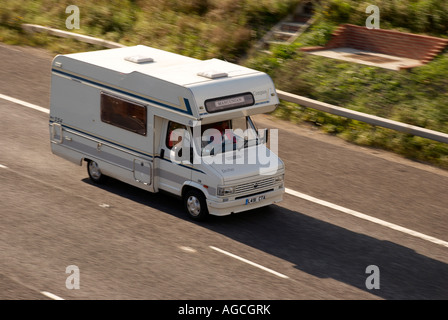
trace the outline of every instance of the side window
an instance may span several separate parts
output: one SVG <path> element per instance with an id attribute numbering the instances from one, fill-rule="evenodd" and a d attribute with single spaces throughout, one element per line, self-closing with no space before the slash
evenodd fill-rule
<path id="1" fill-rule="evenodd" d="M 175 145 L 182 141 L 182 137 L 175 133 L 178 133 L 173 131 L 177 130 L 175 129 L 180 129 L 187 130 L 186 126 L 175 122 L 170 121 L 168 124 L 168 128 L 166 137 L 165 142 L 167 148 L 171 150 Z"/>
<path id="2" fill-rule="evenodd" d="M 101 121 L 121 128 L 141 135 L 146 136 L 147 128 L 147 118 L 146 107 L 103 93 L 101 95 Z"/>

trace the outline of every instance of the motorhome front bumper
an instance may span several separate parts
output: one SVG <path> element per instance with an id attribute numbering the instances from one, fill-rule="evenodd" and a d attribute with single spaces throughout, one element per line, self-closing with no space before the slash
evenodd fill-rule
<path id="1" fill-rule="evenodd" d="M 282 201 L 285 189 L 284 187 L 271 191 L 267 191 L 267 192 L 241 198 L 235 200 L 231 200 L 222 202 L 218 202 L 208 199 L 207 200 L 208 210 L 211 215 L 222 216 L 253 209 L 265 206 L 276 203 Z"/>

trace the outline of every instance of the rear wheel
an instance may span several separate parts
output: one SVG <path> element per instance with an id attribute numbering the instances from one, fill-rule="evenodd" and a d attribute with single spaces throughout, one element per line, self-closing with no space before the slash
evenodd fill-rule
<path id="1" fill-rule="evenodd" d="M 100 169 L 98 164 L 94 161 L 90 160 L 89 159 L 87 165 L 87 169 L 90 179 L 95 183 L 102 183 L 108 178 L 104 175 L 103 175 Z"/>
<path id="2" fill-rule="evenodd" d="M 188 191 L 187 191 L 183 198 L 184 204 L 185 209 L 191 218 L 198 221 L 203 220 L 208 216 L 208 210 L 206 202 L 205 197 L 202 192 L 197 190 L 193 189 Z"/>

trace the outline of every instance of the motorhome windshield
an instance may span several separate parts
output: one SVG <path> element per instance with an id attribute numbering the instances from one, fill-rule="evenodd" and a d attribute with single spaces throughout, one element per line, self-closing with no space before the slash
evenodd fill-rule
<path id="1" fill-rule="evenodd" d="M 213 155 L 224 152 L 233 150 L 237 150 L 258 144 L 260 140 L 258 136 L 257 131 L 250 117 L 241 117 L 236 119 L 221 121 L 201 126 L 201 147 L 202 155 Z"/>

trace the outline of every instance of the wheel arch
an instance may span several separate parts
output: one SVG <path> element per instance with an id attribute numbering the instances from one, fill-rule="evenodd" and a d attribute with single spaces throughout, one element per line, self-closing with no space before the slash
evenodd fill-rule
<path id="1" fill-rule="evenodd" d="M 195 189 L 199 191 L 204 195 L 205 199 L 207 199 L 209 195 L 208 190 L 202 185 L 198 183 L 191 181 L 186 181 L 183 185 L 181 191 L 181 195 L 183 198 L 185 194 L 190 190 Z"/>

